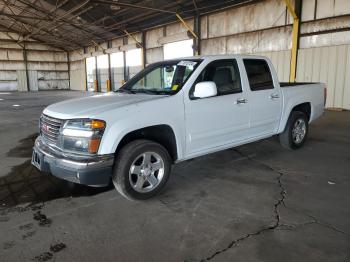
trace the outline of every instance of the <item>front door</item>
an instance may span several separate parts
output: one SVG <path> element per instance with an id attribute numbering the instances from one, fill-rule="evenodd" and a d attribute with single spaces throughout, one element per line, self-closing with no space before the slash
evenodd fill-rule
<path id="1" fill-rule="evenodd" d="M 246 135 L 246 131 L 249 127 L 249 108 L 247 102 L 246 94 L 242 88 L 239 70 L 236 59 L 226 59 L 222 60 L 217 60 L 209 63 L 201 73 L 190 90 L 189 95 L 190 99 L 186 101 L 185 105 L 186 115 L 187 139 L 187 145 L 186 152 L 188 156 L 200 155 L 204 151 L 212 150 L 215 151 L 215 148 L 223 147 L 244 139 Z M 218 92 L 217 96 L 206 98 L 199 98 L 193 97 L 194 87 L 198 82 L 211 81 L 215 82 Z"/>

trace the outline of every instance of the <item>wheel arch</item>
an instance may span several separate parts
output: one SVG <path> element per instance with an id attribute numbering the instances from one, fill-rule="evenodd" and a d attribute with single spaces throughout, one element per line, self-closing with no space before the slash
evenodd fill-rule
<path id="1" fill-rule="evenodd" d="M 295 111 L 299 111 L 305 113 L 309 122 L 312 117 L 312 107 L 311 102 L 302 102 L 297 104 L 292 107 L 291 105 L 290 109 L 286 112 L 288 112 L 288 114 L 286 114 L 281 122 L 279 129 L 279 133 L 283 132 L 286 126 L 292 112 Z"/>
<path id="2" fill-rule="evenodd" d="M 161 124 L 157 125 L 154 125 L 141 128 L 130 131 L 123 136 L 118 143 L 115 151 L 116 155 L 124 146 L 132 141 L 139 139 L 145 139 L 153 141 L 158 143 L 165 147 L 171 157 L 173 162 L 177 160 L 179 156 L 179 152 L 177 140 L 174 131 L 172 127 L 166 124 Z"/>

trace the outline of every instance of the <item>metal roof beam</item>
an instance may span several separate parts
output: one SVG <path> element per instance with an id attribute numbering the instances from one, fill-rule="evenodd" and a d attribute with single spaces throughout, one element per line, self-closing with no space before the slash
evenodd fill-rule
<path id="1" fill-rule="evenodd" d="M 144 6 L 142 6 L 134 4 L 125 3 L 112 1 L 106 0 L 93 0 L 93 2 L 106 5 L 110 5 L 115 6 L 124 7 L 136 9 L 140 9 L 147 10 L 151 11 L 156 12 L 168 13 L 175 14 L 176 12 L 168 10 L 156 8 Z"/>

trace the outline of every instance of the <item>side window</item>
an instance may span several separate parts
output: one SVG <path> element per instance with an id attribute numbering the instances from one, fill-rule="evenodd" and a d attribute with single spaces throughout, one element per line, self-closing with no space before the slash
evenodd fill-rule
<path id="1" fill-rule="evenodd" d="M 261 59 L 244 59 L 243 61 L 245 66 L 250 86 L 250 89 L 253 91 L 265 90 L 274 88 L 273 83 L 272 76 L 268 65 L 266 61 Z"/>
<path id="2" fill-rule="evenodd" d="M 242 92 L 242 90 L 239 69 L 236 60 L 232 59 L 228 59 L 222 60 L 215 61 L 207 65 L 205 69 L 201 73 L 195 82 L 190 92 L 190 96 L 191 98 L 194 90 L 194 87 L 197 83 L 205 81 L 211 81 L 215 82 L 218 91 L 218 95 L 224 95 Z"/>

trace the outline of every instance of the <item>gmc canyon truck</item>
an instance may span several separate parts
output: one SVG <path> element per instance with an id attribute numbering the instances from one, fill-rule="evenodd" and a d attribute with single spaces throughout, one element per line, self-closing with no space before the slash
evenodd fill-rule
<path id="1" fill-rule="evenodd" d="M 146 199 L 158 193 L 165 185 L 169 177 L 172 164 L 185 160 L 278 135 L 282 146 L 291 149 L 299 149 L 307 139 L 309 124 L 323 114 L 326 92 L 325 85 L 318 83 L 279 83 L 274 67 L 269 59 L 257 56 L 233 55 L 207 56 L 170 60 L 151 64 L 114 92 L 60 102 L 49 106 L 44 110 L 40 119 L 40 134 L 35 143 L 32 158 L 32 164 L 42 171 L 51 173 L 55 176 L 72 182 L 93 186 L 106 186 L 113 182 L 118 192 L 128 199 Z"/>

